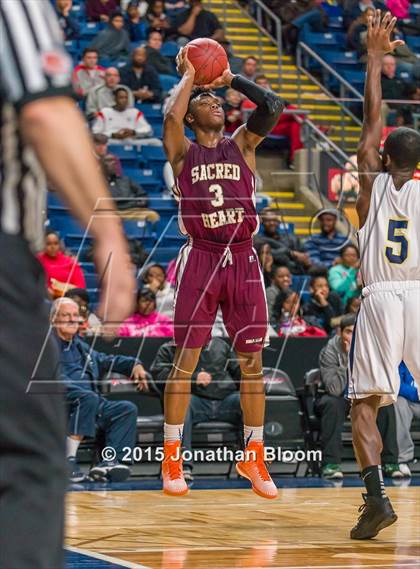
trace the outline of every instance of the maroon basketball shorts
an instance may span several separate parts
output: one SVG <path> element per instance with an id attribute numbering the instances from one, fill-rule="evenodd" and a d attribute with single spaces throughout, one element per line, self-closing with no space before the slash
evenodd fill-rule
<path id="1" fill-rule="evenodd" d="M 221 307 L 224 323 L 234 348 L 241 352 L 255 352 L 261 350 L 265 343 L 268 326 L 268 315 L 263 278 L 257 255 L 250 240 L 229 244 L 219 244 L 211 241 L 195 239 L 184 245 L 179 254 L 177 263 L 174 324 L 175 322 L 175 345 L 187 348 L 198 348 L 208 344 L 218 308 Z"/>

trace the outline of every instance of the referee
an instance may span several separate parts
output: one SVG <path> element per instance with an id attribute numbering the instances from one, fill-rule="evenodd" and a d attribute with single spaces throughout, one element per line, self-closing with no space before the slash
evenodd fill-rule
<path id="1" fill-rule="evenodd" d="M 99 172 L 84 122 L 71 97 L 71 63 L 62 46 L 62 35 L 49 0 L 1 0 L 0 9 L 0 569 L 60 569 L 63 564 L 64 495 L 67 479 L 65 455 L 65 411 L 56 377 L 56 351 L 48 332 L 48 317 L 44 301 L 45 295 L 44 274 L 33 254 L 42 244 L 46 177 L 50 180 L 82 224 L 88 224 L 99 200 L 109 197 Z M 95 259 L 98 272 L 102 275 L 101 315 L 112 330 L 130 313 L 135 282 L 128 265 L 128 248 L 116 216 L 112 215 L 93 217 L 89 230 L 95 241 Z"/>

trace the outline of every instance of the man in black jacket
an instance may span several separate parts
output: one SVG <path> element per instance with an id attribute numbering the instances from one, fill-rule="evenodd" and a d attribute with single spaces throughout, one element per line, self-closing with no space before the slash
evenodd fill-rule
<path id="1" fill-rule="evenodd" d="M 243 423 L 240 402 L 239 385 L 241 376 L 239 363 L 229 344 L 221 338 L 215 336 L 202 351 L 195 371 L 192 377 L 192 392 L 190 404 L 185 420 L 183 434 L 183 446 L 185 450 L 191 450 L 192 429 L 196 423 L 208 421 L 221 421 L 231 423 L 239 426 Z M 168 342 L 160 346 L 150 370 L 155 381 L 164 392 L 165 384 L 173 365 L 175 350 L 174 342 Z M 184 476 L 187 481 L 192 481 L 192 463 L 184 463 Z"/>
<path id="2" fill-rule="evenodd" d="M 148 203 L 147 194 L 143 188 L 128 177 L 124 175 L 118 175 L 117 166 L 117 161 L 114 155 L 108 154 L 102 158 L 102 165 L 105 177 L 108 183 L 109 190 L 116 203 L 118 210 L 124 210 L 134 208 L 146 208 Z"/>
<path id="3" fill-rule="evenodd" d="M 170 60 L 159 52 L 163 44 L 162 34 L 157 30 L 151 29 L 149 32 L 146 46 L 147 64 L 154 68 L 159 74 L 176 75 L 175 69 Z"/>
<path id="4" fill-rule="evenodd" d="M 152 66 L 147 64 L 147 55 L 145 46 L 141 46 L 133 50 L 131 64 L 127 65 L 120 70 L 121 79 L 121 83 L 129 87 L 132 91 L 136 101 L 145 102 L 160 102 L 162 95 L 162 89 L 157 72 Z"/>

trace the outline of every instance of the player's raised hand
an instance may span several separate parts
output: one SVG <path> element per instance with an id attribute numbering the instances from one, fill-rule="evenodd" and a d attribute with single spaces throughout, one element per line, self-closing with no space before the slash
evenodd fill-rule
<path id="1" fill-rule="evenodd" d="M 187 73 L 195 77 L 195 69 L 191 62 L 189 61 L 188 56 L 188 47 L 186 46 L 181 48 L 178 53 L 176 57 L 176 61 L 177 71 L 181 76 Z"/>
<path id="2" fill-rule="evenodd" d="M 212 90 L 226 86 L 230 86 L 232 81 L 234 77 L 230 69 L 230 67 L 229 67 L 223 71 L 222 75 L 217 78 L 212 82 L 203 86 L 204 89 Z"/>
<path id="3" fill-rule="evenodd" d="M 376 10 L 374 15 L 368 18 L 367 46 L 367 50 L 369 54 L 383 55 L 394 51 L 398 47 L 406 43 L 402 40 L 397 40 L 391 41 L 392 34 L 394 30 L 397 21 L 397 17 L 393 17 L 389 11 L 381 18 L 381 10 Z"/>

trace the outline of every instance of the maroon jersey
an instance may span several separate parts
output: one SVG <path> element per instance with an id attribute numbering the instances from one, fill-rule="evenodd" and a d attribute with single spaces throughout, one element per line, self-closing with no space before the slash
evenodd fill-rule
<path id="1" fill-rule="evenodd" d="M 189 234 L 193 238 L 225 243 L 249 240 L 258 228 L 258 218 L 255 205 L 255 176 L 245 161 L 235 141 L 228 138 L 222 138 L 216 148 L 208 148 L 193 141 L 186 155 L 183 168 L 177 179 L 177 190 L 180 201 L 179 208 L 179 220 L 181 232 Z"/>

